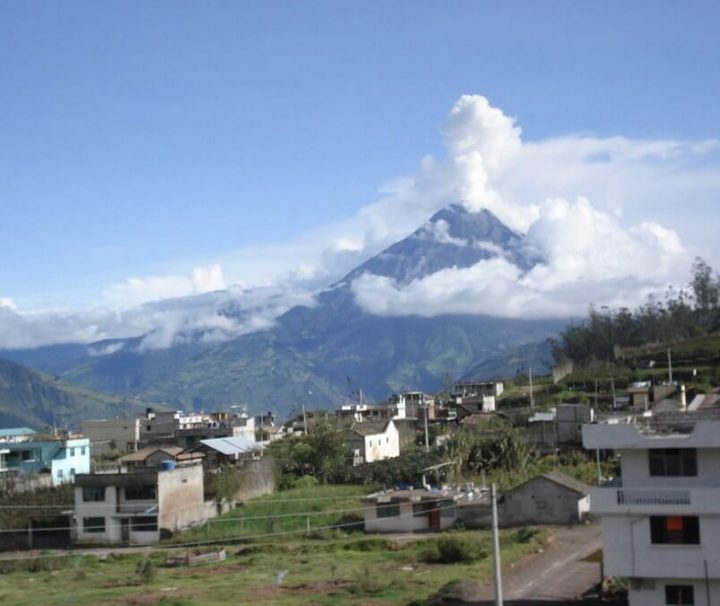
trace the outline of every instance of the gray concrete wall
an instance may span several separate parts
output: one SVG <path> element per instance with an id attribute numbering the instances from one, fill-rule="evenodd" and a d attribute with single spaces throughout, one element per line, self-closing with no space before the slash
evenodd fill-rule
<path id="1" fill-rule="evenodd" d="M 500 524 L 504 526 L 512 526 L 526 524 L 568 524 L 580 522 L 579 502 L 583 497 L 577 493 L 548 480 L 538 477 L 523 485 L 502 495 L 502 502 L 498 504 L 498 512 Z"/>
<path id="2" fill-rule="evenodd" d="M 246 461 L 238 466 L 238 473 L 240 481 L 240 487 L 234 496 L 236 500 L 242 501 L 273 493 L 276 488 L 276 465 L 274 460 L 270 457 L 264 457 L 257 460 Z"/>

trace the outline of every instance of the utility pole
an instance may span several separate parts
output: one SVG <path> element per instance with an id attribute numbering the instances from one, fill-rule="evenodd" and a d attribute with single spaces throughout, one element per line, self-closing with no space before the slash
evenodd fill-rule
<path id="1" fill-rule="evenodd" d="M 532 369 L 530 366 L 529 371 L 529 377 L 530 399 L 530 407 L 533 408 L 535 407 L 534 395 L 533 384 Z"/>
<path id="2" fill-rule="evenodd" d="M 672 362 L 671 354 L 671 350 L 668 348 L 667 352 L 668 366 L 668 377 L 669 385 L 673 383 Z"/>
<path id="3" fill-rule="evenodd" d="M 611 377 L 611 381 L 612 399 L 612 410 L 615 411 L 616 409 L 616 393 L 615 388 L 614 377 Z"/>
<path id="4" fill-rule="evenodd" d="M 307 422 L 305 406 L 303 403 L 302 408 L 303 423 L 304 429 L 304 435 L 307 436 L 308 434 Z"/>
<path id="5" fill-rule="evenodd" d="M 499 539 L 499 531 L 497 505 L 496 484 L 492 482 L 491 487 L 492 519 L 493 558 L 494 582 L 494 586 L 495 606 L 503 606 L 502 584 Z"/>
<path id="6" fill-rule="evenodd" d="M 429 444 L 428 421 L 428 408 L 424 393 L 422 396 L 422 402 L 424 410 L 424 421 L 425 443 L 425 449 L 426 453 L 429 452 Z"/>
<path id="7" fill-rule="evenodd" d="M 594 405 L 597 412 L 598 406 L 598 380 L 596 377 L 595 382 Z"/>

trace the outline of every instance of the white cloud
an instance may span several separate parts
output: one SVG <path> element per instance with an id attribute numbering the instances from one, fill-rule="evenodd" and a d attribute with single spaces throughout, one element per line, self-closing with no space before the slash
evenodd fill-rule
<path id="1" fill-rule="evenodd" d="M 367 275 L 353 285 L 360 304 L 377 314 L 489 313 L 503 315 L 562 315 L 584 313 L 588 302 L 632 304 L 668 284 L 686 281 L 690 255 L 700 252 L 713 264 L 720 260 L 715 249 L 716 202 L 720 193 L 720 155 L 717 141 L 642 140 L 574 134 L 537 141 L 523 141 L 517 122 L 480 96 L 464 95 L 453 105 L 441 130 L 446 157 L 423 156 L 414 175 L 398 177 L 380 187 L 378 197 L 345 221 L 319 227 L 292 240 L 237 250 L 171 275 L 133 277 L 104 289 L 99 305 L 89 310 L 25 310 L 7 297 L 0 298 L 0 347 L 19 347 L 62 342 L 81 342 L 151 333 L 144 346 L 161 348 L 200 328 L 213 340 L 269 326 L 275 316 L 296 302 L 311 303 L 311 292 L 334 282 L 363 261 L 422 225 L 432 214 L 447 204 L 462 201 L 469 209 L 488 208 L 511 227 L 525 232 L 546 261 L 524 276 L 504 260 L 484 261 L 472 268 L 447 270 L 402 288 L 385 279 Z M 438 222 L 434 238 L 452 238 Z M 220 312 L 227 305 L 237 306 L 239 316 Z"/>
<path id="2" fill-rule="evenodd" d="M 146 335 L 140 344 L 140 349 L 156 349 L 197 339 L 206 342 L 216 342 L 270 327 L 276 317 L 296 305 L 313 305 L 311 293 L 296 289 L 269 288 L 246 289 L 234 287 L 226 290 L 148 303 L 120 311 L 104 307 L 82 310 L 42 310 L 25 312 L 0 305 L 0 348 L 16 349 L 36 347 L 40 345 L 63 343 L 89 343 L 109 339 Z M 113 343 L 94 347 L 90 351 L 90 355 L 107 355 L 120 350 L 120 344 Z"/>
<path id="3" fill-rule="evenodd" d="M 444 174 L 471 211 L 487 207 L 511 226 L 527 232 L 528 243 L 545 259 L 525 275 L 502 258 L 483 261 L 468 269 L 451 268 L 401 286 L 385 277 L 366 275 L 352 283 L 357 302 L 368 311 L 382 315 L 435 315 L 447 313 L 484 314 L 517 317 L 561 317 L 585 312 L 589 304 L 633 305 L 642 302 L 649 293 L 663 291 L 669 283 L 686 281 L 694 247 L 685 247 L 675 231 L 647 219 L 628 227 L 620 223 L 627 200 L 615 197 L 604 205 L 610 212 L 594 207 L 588 198 L 553 197 L 543 200 L 533 178 L 539 173 L 548 193 L 554 193 L 553 183 L 572 184 L 582 193 L 581 185 L 590 183 L 597 188 L 612 181 L 612 175 L 626 173 L 625 181 L 643 172 L 647 184 L 650 175 L 667 170 L 667 163 L 683 163 L 717 148 L 716 142 L 633 141 L 618 137 L 607 139 L 575 136 L 527 145 L 520 140 L 520 130 L 496 108 L 492 108 L 484 98 L 463 96 L 453 108 L 443 131 L 449 156 L 444 163 L 425 159 L 415 180 L 402 182 L 393 194 L 400 199 L 408 197 L 426 181 L 436 185 Z M 504 191 L 523 192 L 528 203 L 509 202 Z M 643 185 L 635 183 L 631 191 Z"/>
<path id="4" fill-rule="evenodd" d="M 152 276 L 143 278 L 131 277 L 122 283 L 113 285 L 104 291 L 102 296 L 106 303 L 114 308 L 125 309 L 151 301 L 156 301 L 169 298 L 179 297 L 225 289 L 226 285 L 222 268 L 219 264 L 192 268 L 191 276 Z"/>

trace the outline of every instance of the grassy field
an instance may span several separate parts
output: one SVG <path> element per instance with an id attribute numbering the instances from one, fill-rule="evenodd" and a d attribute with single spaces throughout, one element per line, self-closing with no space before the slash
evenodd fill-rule
<path id="1" fill-rule="evenodd" d="M 350 530 L 354 524 L 362 521 L 362 509 L 360 497 L 372 492 L 372 487 L 348 485 L 328 486 L 319 485 L 283 491 L 253 500 L 241 507 L 211 521 L 204 526 L 184 532 L 176 537 L 173 542 L 224 540 L 246 537 L 276 535 L 283 533 L 306 533 L 308 526 L 312 531 L 336 527 Z"/>
<path id="2" fill-rule="evenodd" d="M 150 555 L 152 574 L 144 577 L 138 571 L 146 560 L 143 554 L 111 555 L 102 560 L 94 556 L 49 557 L 21 562 L 0 562 L 0 604 L 22 604 L 28 606 L 91 605 L 102 604 L 106 606 L 157 605 L 175 606 L 248 604 L 253 602 L 282 605 L 313 604 L 401 605 L 426 598 L 451 580 L 464 579 L 479 581 L 489 578 L 491 569 L 488 532 L 464 532 L 450 533 L 451 541 L 478 546 L 480 558 L 471 563 L 427 563 L 437 556 L 439 538 L 431 538 L 401 543 L 390 539 L 353 537 L 294 540 L 260 540 L 228 548 L 228 557 L 224 562 L 189 568 L 164 567 L 167 553 L 160 551 Z M 518 533 L 508 533 L 503 536 L 503 557 L 505 565 L 538 548 L 538 537 L 518 537 Z M 281 585 L 277 581 L 280 571 L 285 571 Z"/>
<path id="3" fill-rule="evenodd" d="M 454 531 L 440 535 L 419 535 L 408 541 L 395 537 L 369 536 L 345 526 L 336 529 L 351 515 L 359 516 L 359 497 L 369 489 L 361 486 L 318 486 L 285 491 L 256 500 L 205 527 L 183 533 L 174 540 L 185 543 L 197 543 L 197 550 L 226 549 L 226 561 L 195 567 L 169 567 L 165 565 L 171 546 L 167 544 L 152 552 L 114 554 L 104 557 L 76 554 L 60 557 L 50 554 L 27 560 L 0 560 L 0 604 L 32 606 L 88 605 L 120 606 L 143 605 L 205 606 L 258 603 L 284 605 L 314 604 L 403 605 L 426 598 L 447 583 L 456 579 L 485 580 L 491 575 L 490 536 L 484 531 Z M 503 561 L 506 565 L 539 547 L 543 535 L 525 530 L 502 534 Z M 307 519 L 311 519 L 311 532 L 307 534 Z"/>

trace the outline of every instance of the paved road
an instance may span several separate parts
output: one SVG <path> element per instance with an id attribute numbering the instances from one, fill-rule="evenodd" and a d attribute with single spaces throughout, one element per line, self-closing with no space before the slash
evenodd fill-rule
<path id="1" fill-rule="evenodd" d="M 557 527 L 550 530 L 551 541 L 545 550 L 522 560 L 511 567 L 503 568 L 503 595 L 506 602 L 515 606 L 540 602 L 547 606 L 554 602 L 559 603 L 577 598 L 600 581 L 600 564 L 583 560 L 602 547 L 600 524 L 595 523 L 571 528 Z M 479 604 L 492 603 L 493 595 L 492 585 L 483 588 L 479 598 Z"/>

